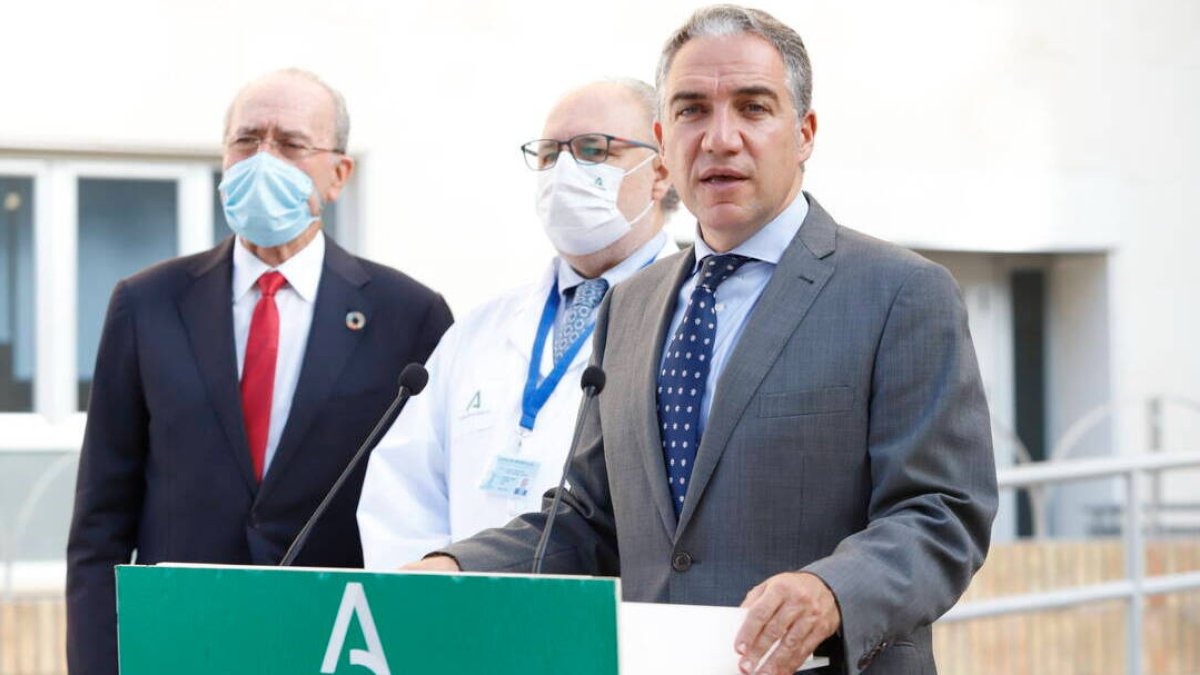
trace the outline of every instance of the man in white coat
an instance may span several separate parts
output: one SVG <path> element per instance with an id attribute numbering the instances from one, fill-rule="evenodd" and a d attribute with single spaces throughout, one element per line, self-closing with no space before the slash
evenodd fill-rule
<path id="1" fill-rule="evenodd" d="M 537 282 L 500 295 L 469 313 L 449 329 L 428 361 L 430 384 L 422 395 L 414 398 L 372 454 L 357 511 L 366 568 L 392 569 L 481 530 L 505 524 L 516 515 L 538 509 L 541 493 L 557 484 L 570 441 L 582 393 L 578 381 L 591 353 L 591 334 L 597 306 L 608 289 L 675 248 L 663 230 L 666 214 L 678 204 L 654 141 L 655 93 L 649 85 L 636 80 L 617 80 L 586 85 L 562 97 L 547 117 L 542 138 L 521 146 L 528 167 L 538 172 L 537 213 L 558 254 Z"/>

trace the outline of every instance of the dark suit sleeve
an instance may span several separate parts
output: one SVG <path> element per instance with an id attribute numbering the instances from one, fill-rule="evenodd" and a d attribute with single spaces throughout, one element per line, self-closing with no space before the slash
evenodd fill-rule
<path id="1" fill-rule="evenodd" d="M 148 442 L 148 415 L 139 374 L 135 323 L 127 286 L 122 282 L 114 290 L 104 325 L 95 369 L 86 430 L 80 457 L 74 509 L 67 550 L 67 646 L 69 671 L 79 675 L 117 674 L 117 649 L 114 565 L 128 563 L 135 546 L 143 497 L 144 466 Z"/>
<path id="2" fill-rule="evenodd" d="M 453 322 L 452 312 L 442 296 L 438 293 L 430 304 L 419 329 L 415 347 L 414 357 L 421 363 L 427 361 L 443 335 Z"/>
<path id="3" fill-rule="evenodd" d="M 584 398 L 580 408 L 583 424 L 568 475 L 568 481 L 545 555 L 543 569 L 544 573 L 619 576 L 619 564 L 615 523 L 609 490 L 599 403 Z M 465 571 L 530 572 L 535 549 L 546 522 L 555 492 L 553 488 L 543 496 L 543 511 L 520 516 L 502 528 L 490 529 L 452 545 L 439 552 L 453 556 Z M 592 364 L 602 367 L 610 296 L 600 305 L 594 332 Z"/>
<path id="4" fill-rule="evenodd" d="M 842 541 L 831 555 L 804 568 L 820 577 L 835 593 L 841 611 L 846 660 L 852 674 L 864 668 L 884 644 L 938 618 L 956 602 L 984 560 L 998 502 L 988 411 L 967 324 L 966 311 L 954 281 L 943 268 L 927 265 L 912 272 L 894 297 L 876 354 L 869 411 L 869 456 L 872 487 L 866 528 Z"/>

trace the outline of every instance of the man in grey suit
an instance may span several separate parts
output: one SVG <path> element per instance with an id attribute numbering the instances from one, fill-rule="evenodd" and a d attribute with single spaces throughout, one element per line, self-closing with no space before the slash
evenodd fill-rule
<path id="1" fill-rule="evenodd" d="M 666 44 L 659 67 L 660 121 L 655 125 L 672 181 L 699 224 L 695 247 L 656 264 L 612 291 L 599 313 L 592 359 L 606 371 L 608 383 L 597 404 L 586 409 L 583 432 L 544 565 L 552 572 L 621 575 L 625 600 L 745 606 L 750 611 L 733 645 L 741 672 L 791 673 L 824 641 L 837 669 L 853 673 L 934 673 L 930 624 L 956 602 L 986 554 L 997 497 L 987 409 L 958 288 L 946 270 L 914 254 L 840 226 L 801 188 L 816 129 L 808 59 L 799 35 L 764 12 L 728 6 L 700 9 Z M 467 539 L 417 564 L 422 569 L 526 571 L 547 515 L 538 512 Z"/>

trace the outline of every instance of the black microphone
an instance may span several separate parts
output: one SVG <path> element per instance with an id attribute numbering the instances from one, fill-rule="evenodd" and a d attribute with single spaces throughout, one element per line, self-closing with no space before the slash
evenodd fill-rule
<path id="1" fill-rule="evenodd" d="M 312 530 L 356 467 L 379 436 L 404 407 L 410 397 L 420 394 L 428 382 L 429 376 L 428 371 L 419 363 L 409 363 L 403 370 L 399 377 L 399 390 L 396 397 L 364 441 L 304 526 L 295 538 L 279 564 L 282 567 L 291 565 L 302 549 Z"/>
<path id="2" fill-rule="evenodd" d="M 583 424 L 592 401 L 604 388 L 606 381 L 606 374 L 599 366 L 589 365 L 584 371 L 581 377 L 581 386 L 584 392 L 584 404 L 577 419 L 572 439 L 548 517 L 535 551 L 532 574 L 536 575 L 540 574 L 547 544 L 561 502 L 567 476 L 580 436 Z"/>

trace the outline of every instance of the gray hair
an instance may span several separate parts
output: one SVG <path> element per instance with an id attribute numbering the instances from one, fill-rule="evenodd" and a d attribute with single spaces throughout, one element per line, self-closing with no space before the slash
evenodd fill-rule
<path id="1" fill-rule="evenodd" d="M 747 33 L 759 36 L 771 44 L 781 54 L 786 70 L 787 84 L 799 118 L 803 118 L 811 106 L 812 75 L 810 62 L 804 45 L 800 37 L 793 29 L 761 10 L 726 4 L 708 6 L 698 10 L 668 39 L 663 48 L 656 73 L 657 100 L 658 111 L 663 111 L 665 102 L 662 98 L 667 77 L 674 58 L 680 49 L 693 38 Z"/>
<path id="2" fill-rule="evenodd" d="M 656 118 L 657 102 L 657 94 L 655 88 L 640 79 L 625 77 L 604 79 L 603 82 L 620 86 L 627 90 L 642 107 L 646 120 L 650 127 L 651 137 L 653 123 Z M 659 202 L 665 214 L 674 212 L 680 204 L 680 198 L 673 184 Z"/>
<path id="3" fill-rule="evenodd" d="M 334 105 L 334 129 L 333 150 L 339 153 L 345 153 L 348 143 L 350 128 L 350 120 L 346 102 L 342 94 L 312 72 L 304 69 L 292 67 L 278 70 L 268 74 L 242 87 L 228 107 L 225 116 L 225 133 L 228 134 L 234 108 L 241 96 L 243 91 L 252 84 L 268 77 L 279 75 L 285 75 L 303 79 L 319 86 L 327 92 Z"/>

